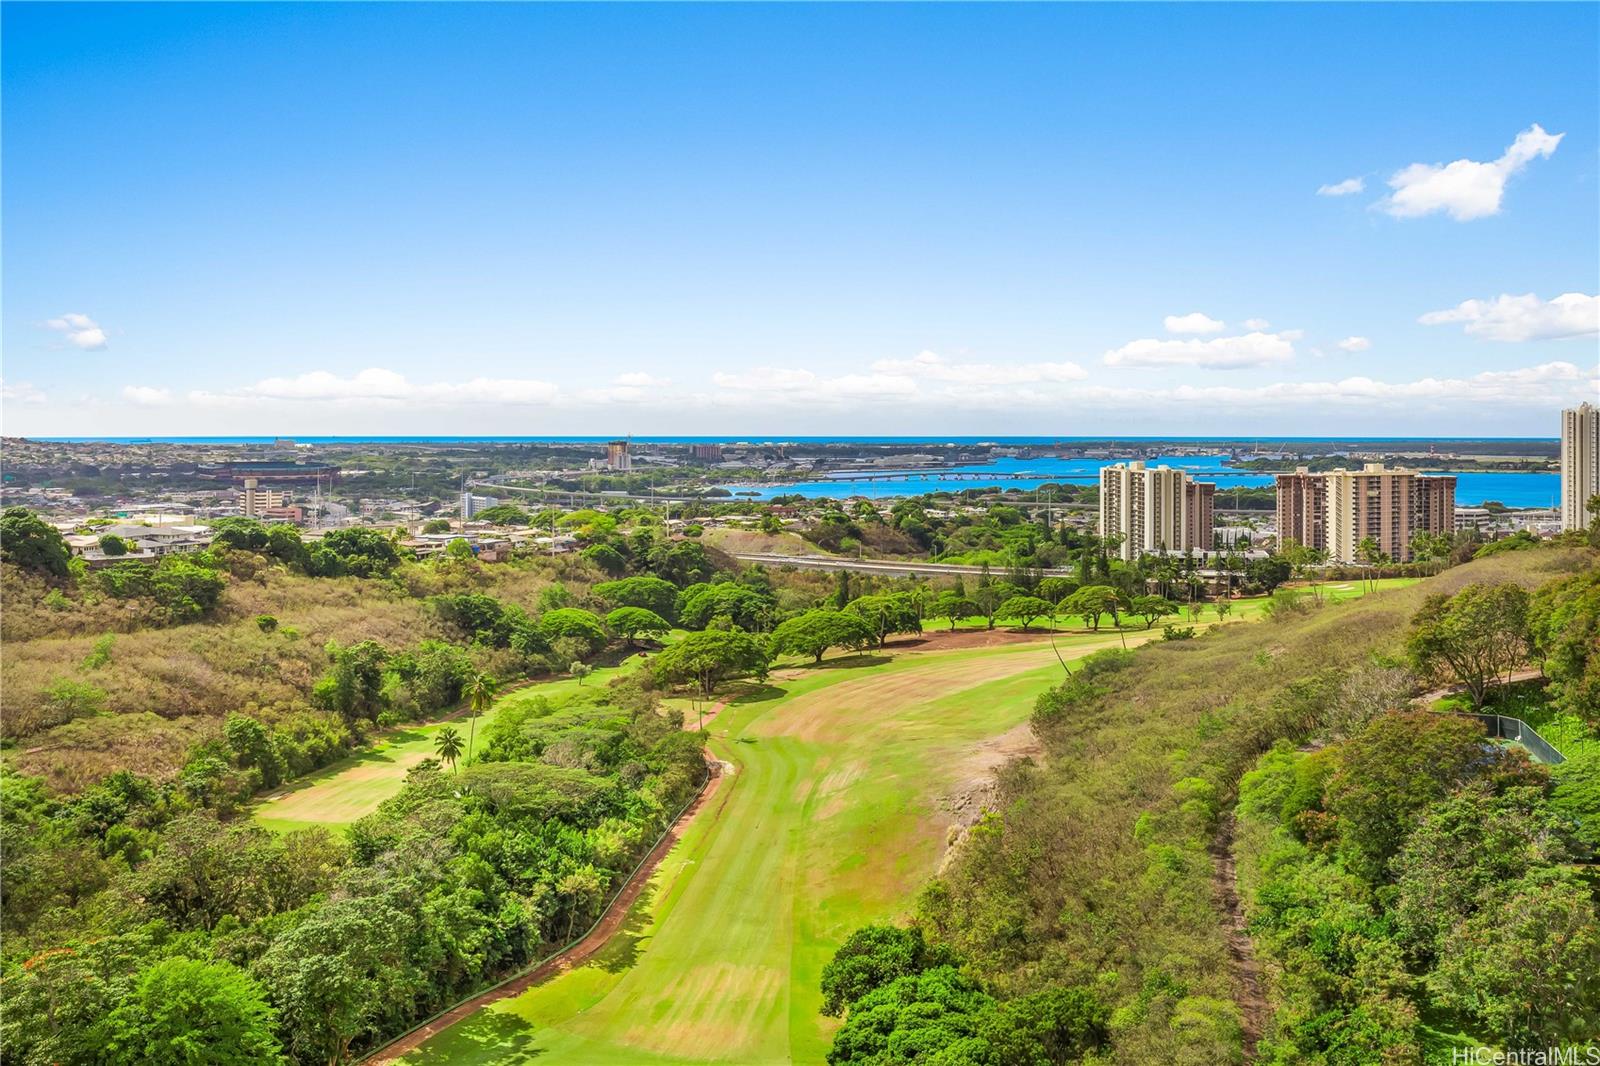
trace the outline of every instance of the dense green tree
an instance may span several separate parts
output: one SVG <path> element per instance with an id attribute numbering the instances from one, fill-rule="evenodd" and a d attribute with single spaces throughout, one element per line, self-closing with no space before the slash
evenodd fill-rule
<path id="1" fill-rule="evenodd" d="M 474 673 L 473 663 L 466 650 L 454 644 L 437 640 L 424 640 L 414 649 L 390 656 L 388 668 L 401 683 L 417 711 L 426 712 L 453 706 L 460 700 L 464 687 Z"/>
<path id="2" fill-rule="evenodd" d="M 359 527 L 334 529 L 324 534 L 310 556 L 310 570 L 320 576 L 335 576 L 348 575 L 365 578 L 388 576 L 401 561 L 400 551 L 389 537 L 377 530 Z"/>
<path id="3" fill-rule="evenodd" d="M 594 585 L 591 592 L 602 601 L 614 607 L 637 607 L 651 611 L 670 622 L 677 617 L 676 607 L 679 589 L 671 583 L 660 578 L 648 575 L 642 575 Z"/>
<path id="4" fill-rule="evenodd" d="M 256 518 L 242 516 L 225 516 L 211 521 L 212 546 L 251 552 L 264 552 L 268 546 L 268 528 Z"/>
<path id="5" fill-rule="evenodd" d="M 811 655 L 819 663 L 830 648 L 860 649 L 871 646 L 876 641 L 876 635 L 868 623 L 855 613 L 818 607 L 779 624 L 771 636 L 771 649 L 774 654 Z"/>
<path id="6" fill-rule="evenodd" d="M 1079 617 L 1094 631 L 1098 632 L 1102 616 L 1109 614 L 1115 623 L 1120 602 L 1120 595 L 1115 588 L 1105 585 L 1086 585 L 1067 598 L 1060 607 L 1064 612 Z"/>
<path id="7" fill-rule="evenodd" d="M 932 966 L 952 963 L 954 959 L 928 945 L 920 928 L 888 925 L 869 925 L 856 929 L 836 951 L 822 971 L 821 986 L 823 997 L 822 1013 L 831 1016 L 842 1016 L 850 1005 L 867 994 L 900 978 L 917 974 Z"/>
<path id="8" fill-rule="evenodd" d="M 122 556 L 128 554 L 131 546 L 129 541 L 115 534 L 105 534 L 100 537 L 98 543 L 100 549 L 106 556 L 113 557 Z"/>
<path id="9" fill-rule="evenodd" d="M 1177 614 L 1180 606 L 1163 596 L 1134 596 L 1130 604 L 1130 613 L 1143 619 L 1147 630 L 1162 618 Z"/>
<path id="10" fill-rule="evenodd" d="M 757 637 L 738 631 L 705 631 L 691 634 L 666 648 L 655 657 L 653 668 L 660 683 L 679 685 L 693 683 L 704 697 L 709 697 L 721 681 L 746 676 L 765 677 L 770 658 L 767 649 Z"/>
<path id="11" fill-rule="evenodd" d="M 384 672 L 390 657 L 388 650 L 374 640 L 364 640 L 347 647 L 331 640 L 325 648 L 332 661 L 331 669 L 313 688 L 313 697 L 321 706 L 340 714 L 347 720 L 367 719 L 375 722 L 378 715 L 387 705 L 383 684 Z"/>
<path id="12" fill-rule="evenodd" d="M 1437 965 L 1427 982 L 1439 1004 L 1474 1017 L 1490 1036 L 1508 1047 L 1548 1047 L 1592 1041 L 1600 1030 L 1600 929 L 1590 888 L 1568 871 L 1559 868 L 1534 871 L 1516 881 L 1498 884 L 1484 899 L 1484 907 L 1441 936 Z"/>
<path id="13" fill-rule="evenodd" d="M 920 614 L 913 599 L 907 593 L 888 593 L 858 597 L 850 603 L 847 610 L 861 618 L 867 624 L 878 647 L 884 647 L 889 636 L 898 633 L 920 633 L 922 629 Z"/>
<path id="14" fill-rule="evenodd" d="M 983 1016 L 996 1002 L 973 980 L 951 965 L 942 965 L 897 978 L 851 1002 L 845 1024 L 837 1031 L 827 1057 L 830 1066 L 928 1062 L 941 1052 L 950 1064 L 989 1062 L 993 1051 L 979 1036 Z M 964 1044 L 959 1055 L 951 1058 L 948 1049 Z"/>
<path id="15" fill-rule="evenodd" d="M 1010 597 L 1000 605 L 999 617 L 1020 621 L 1023 629 L 1029 628 L 1036 619 L 1054 617 L 1055 607 L 1051 602 L 1037 596 L 1020 595 Z"/>
<path id="16" fill-rule="evenodd" d="M 348 1059 L 353 1041 L 381 1032 L 408 1016 L 407 1011 L 423 988 L 423 976 L 417 973 L 406 946 L 416 932 L 416 916 L 382 898 L 334 899 L 279 935 L 254 966 L 255 975 L 271 992 L 289 1052 L 300 1062 L 337 1064 Z"/>
<path id="17" fill-rule="evenodd" d="M 1289 562 L 1277 555 L 1271 555 L 1250 560 L 1245 567 L 1245 577 L 1249 586 L 1263 593 L 1271 593 L 1292 576 L 1292 568 Z"/>
<path id="18" fill-rule="evenodd" d="M 655 612 L 643 607 L 623 606 L 612 610 L 606 615 L 605 624 L 612 632 L 623 637 L 630 645 L 636 645 L 639 639 L 660 639 L 670 631 L 671 627 L 667 621 Z"/>
<path id="19" fill-rule="evenodd" d="M 561 638 L 581 642 L 585 655 L 593 654 L 605 646 L 608 638 L 599 618 L 589 611 L 573 607 L 564 607 L 546 611 L 539 619 L 539 628 L 545 638 L 553 643 Z"/>
<path id="20" fill-rule="evenodd" d="M 1483 706 L 1489 687 L 1527 659 L 1529 653 L 1528 630 L 1529 593 L 1520 586 L 1512 583 L 1499 584 L 1473 583 L 1451 596 L 1441 593 L 1429 596 L 1413 618 L 1406 645 L 1414 667 L 1426 677 L 1456 679 L 1466 688 L 1475 708 Z"/>
<path id="21" fill-rule="evenodd" d="M 962 619 L 981 616 L 978 607 L 958 590 L 950 589 L 939 592 L 931 606 L 930 615 L 948 619 L 953 631 Z"/>
<path id="22" fill-rule="evenodd" d="M 627 567 L 627 560 L 622 553 L 609 544 L 595 544 L 584 548 L 580 553 L 580 557 L 592 564 L 609 576 L 615 577 L 624 573 Z"/>
<path id="23" fill-rule="evenodd" d="M 1556 707 L 1584 718 L 1593 726 L 1600 726 L 1600 568 L 1591 567 L 1570 577 L 1549 583 L 1538 590 L 1532 598 L 1528 611 L 1528 625 L 1533 651 L 1542 661 L 1545 673 L 1550 677 Z"/>
<path id="24" fill-rule="evenodd" d="M 168 555 L 157 564 L 151 578 L 151 596 L 175 621 L 184 622 L 196 620 L 210 611 L 220 600 L 225 587 L 224 579 L 215 571 L 196 564 L 180 556 Z"/>
<path id="25" fill-rule="evenodd" d="M 156 963 L 139 976 L 132 991 L 108 1015 L 103 1026 L 104 1062 L 118 1066 L 256 1066 L 282 1062 L 282 1050 L 274 1030 L 277 1019 L 260 986 L 245 972 L 227 963 L 175 958 Z"/>
<path id="26" fill-rule="evenodd" d="M 528 511 L 514 504 L 498 504 L 479 511 L 473 516 L 473 520 L 500 526 L 528 526 L 531 520 Z"/>
<path id="27" fill-rule="evenodd" d="M 678 623 L 688 629 L 705 629 L 720 619 L 751 632 L 763 632 L 770 628 L 775 607 L 770 595 L 731 581 L 718 584 L 696 585 L 686 588 L 677 600 Z"/>
<path id="28" fill-rule="evenodd" d="M 255 768 L 261 773 L 261 784 L 268 788 L 275 787 L 282 779 L 284 767 L 274 739 L 270 731 L 255 718 L 234 712 L 226 717 L 224 725 L 224 737 L 236 764 L 244 768 Z"/>
<path id="29" fill-rule="evenodd" d="M 1421 810 L 1440 800 L 1486 766 L 1485 734 L 1482 725 L 1473 719 L 1422 712 L 1401 712 L 1377 716 L 1341 747 L 1337 768 L 1326 784 L 1326 808 L 1338 818 L 1343 840 L 1350 850 L 1350 864 L 1370 880 L 1380 880 Z"/>
<path id="30" fill-rule="evenodd" d="M 273 524 L 266 529 L 266 553 L 272 558 L 285 564 L 303 570 L 309 566 L 310 554 L 297 527 L 289 524 Z"/>
<path id="31" fill-rule="evenodd" d="M 1482 783 L 1462 789 L 1425 809 L 1392 862 L 1396 883 L 1393 911 L 1402 937 L 1414 954 L 1426 958 L 1436 955 L 1439 938 L 1481 909 L 1507 885 L 1537 869 L 1569 862 L 1574 856 L 1564 819 L 1545 804 L 1542 788 L 1519 787 L 1498 795 Z"/>
<path id="32" fill-rule="evenodd" d="M 716 573 L 716 567 L 703 545 L 693 540 L 655 542 L 643 556 L 643 568 L 651 573 L 680 587 L 706 581 Z"/>

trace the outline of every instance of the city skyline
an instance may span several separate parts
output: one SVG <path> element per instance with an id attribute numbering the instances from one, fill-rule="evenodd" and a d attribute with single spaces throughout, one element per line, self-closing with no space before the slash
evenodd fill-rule
<path id="1" fill-rule="evenodd" d="M 60 436 L 681 434 L 687 436 L 1350 436 L 1555 437 L 1559 410 L 1600 396 L 1600 248 L 1597 11 L 1591 6 L 1209 8 L 683 8 L 162 6 L 37 4 L 4 8 L 4 420 L 8 435 Z"/>

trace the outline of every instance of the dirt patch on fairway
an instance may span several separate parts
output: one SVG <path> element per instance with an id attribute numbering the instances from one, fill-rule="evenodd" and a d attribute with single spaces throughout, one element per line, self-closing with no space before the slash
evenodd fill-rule
<path id="1" fill-rule="evenodd" d="M 1014 759 L 1043 757 L 1044 747 L 1028 721 L 1022 721 L 1005 733 L 980 743 L 956 768 L 956 784 L 940 805 L 952 814 L 956 824 L 964 828 L 974 824 L 986 809 L 990 809 L 996 793 L 997 784 L 996 771 Z"/>
<path id="2" fill-rule="evenodd" d="M 775 733 L 809 742 L 837 742 L 847 733 L 860 728 L 851 715 L 839 713 L 844 708 L 855 708 L 871 716 L 875 711 L 951 694 L 1046 665 L 1053 659 L 1046 648 L 1041 654 L 1017 654 L 963 660 L 947 664 L 931 664 L 924 668 L 879 674 L 835 684 L 795 698 L 780 710 L 781 716 L 766 720 L 759 732 Z"/>
<path id="3" fill-rule="evenodd" d="M 926 632 L 915 637 L 889 641 L 888 647 L 896 651 L 911 652 L 942 652 L 973 648 L 986 648 L 1010 644 L 1027 643 L 1047 640 L 1050 635 L 1048 631 L 1038 630 L 1030 631 L 969 629 L 951 631 L 947 630 Z"/>
<path id="4" fill-rule="evenodd" d="M 622 888 L 597 925 L 582 940 L 528 972 L 461 1004 L 434 1020 L 376 1051 L 361 1061 L 372 1066 L 396 1062 L 435 1035 L 494 1002 L 519 995 L 528 989 L 585 961 L 602 949 L 622 926 L 631 908 L 661 862 L 677 843 L 690 823 L 710 803 L 729 764 L 707 757 L 708 779 L 702 791 L 673 824 Z M 712 818 L 721 814 L 722 806 L 718 804 Z"/>

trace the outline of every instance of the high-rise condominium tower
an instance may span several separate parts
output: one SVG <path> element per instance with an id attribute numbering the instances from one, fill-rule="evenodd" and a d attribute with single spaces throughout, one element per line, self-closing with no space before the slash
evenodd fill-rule
<path id="1" fill-rule="evenodd" d="M 1388 469 L 1381 463 L 1367 463 L 1359 470 L 1338 470 L 1313 474 L 1304 469 L 1277 476 L 1277 519 L 1280 544 L 1290 539 L 1327 553 L 1331 562 L 1360 562 L 1359 545 L 1370 537 L 1385 556 L 1398 562 L 1412 559 L 1411 538 L 1418 532 L 1445 534 L 1453 532 L 1455 477 L 1447 475 L 1423 476 L 1413 469 Z"/>
<path id="2" fill-rule="evenodd" d="M 1100 535 L 1122 537 L 1119 556 L 1127 561 L 1144 552 L 1176 551 L 1210 551 L 1213 539 L 1214 484 L 1194 481 L 1182 471 L 1162 466 L 1150 468 L 1140 461 L 1103 467 L 1100 476 Z"/>
<path id="3" fill-rule="evenodd" d="M 1561 493 L 1561 525 L 1564 530 L 1587 528 L 1590 517 L 1587 511 L 1588 500 L 1600 492 L 1600 409 L 1586 402 L 1575 408 L 1562 411 L 1562 422 L 1560 462 Z"/>

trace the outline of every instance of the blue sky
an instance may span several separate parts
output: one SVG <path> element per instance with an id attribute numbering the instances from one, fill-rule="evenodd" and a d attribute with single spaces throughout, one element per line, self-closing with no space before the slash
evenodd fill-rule
<path id="1" fill-rule="evenodd" d="M 421 433 L 1127 433 L 1554 435 L 1557 406 L 1600 394 L 1600 7 L 1593 5 L 708 6 L 4 4 L 3 17 L 3 409 L 6 434 Z"/>

